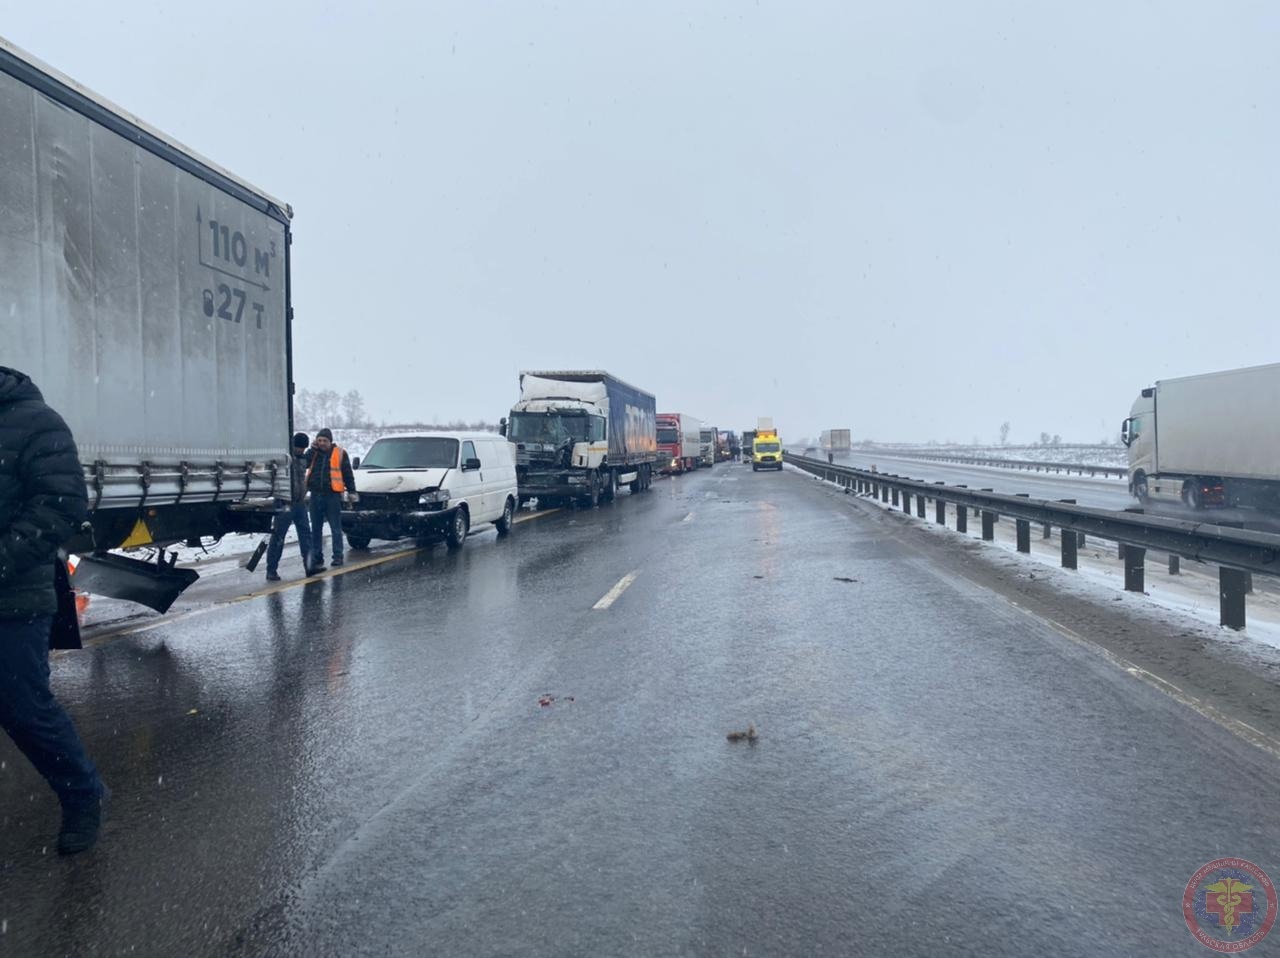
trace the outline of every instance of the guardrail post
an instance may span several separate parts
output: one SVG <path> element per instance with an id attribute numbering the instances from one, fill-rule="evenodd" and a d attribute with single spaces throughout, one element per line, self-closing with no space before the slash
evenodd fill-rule
<path id="1" fill-rule="evenodd" d="M 1126 543 L 1123 556 L 1125 577 L 1125 591 L 1140 592 L 1145 592 L 1144 573 L 1144 560 L 1147 549 Z"/>
<path id="2" fill-rule="evenodd" d="M 1015 519 L 1016 545 L 1017 552 L 1024 553 L 1030 553 L 1030 521 L 1023 519 Z M 1020 498 L 1029 498 L 1029 494 L 1016 494 Z"/>
<path id="3" fill-rule="evenodd" d="M 1220 606 L 1220 625 L 1236 630 L 1243 630 L 1246 625 L 1245 605 L 1246 601 L 1245 577 L 1247 572 L 1223 566 L 1219 568 Z"/>
<path id="4" fill-rule="evenodd" d="M 1082 549 L 1086 547 L 1087 541 L 1086 534 L 1083 532 L 1076 533 L 1077 539 L 1077 546 Z"/>
<path id="5" fill-rule="evenodd" d="M 1170 575 L 1180 575 L 1180 556 L 1171 553 L 1168 558 L 1168 570 Z"/>
<path id="6" fill-rule="evenodd" d="M 1073 531 L 1064 529 L 1060 538 L 1061 550 L 1061 567 L 1069 569 L 1078 569 L 1077 537 Z"/>
<path id="7" fill-rule="evenodd" d="M 1047 540 L 1051 539 L 1052 530 L 1051 523 L 1045 522 L 1042 527 L 1042 539 Z"/>
<path id="8" fill-rule="evenodd" d="M 892 506 L 896 508 L 899 506 L 899 492 L 896 486 L 891 489 L 891 494 Z"/>
<path id="9" fill-rule="evenodd" d="M 967 533 L 967 516 L 968 510 L 966 506 L 962 504 L 957 504 L 956 509 L 956 528 L 959 533 Z"/>
<path id="10" fill-rule="evenodd" d="M 997 515 L 985 509 L 981 511 L 982 539 L 985 541 L 994 541 L 994 528 Z"/>
<path id="11" fill-rule="evenodd" d="M 946 502 L 940 498 L 935 498 L 935 520 L 936 524 L 945 526 L 946 522 Z"/>
<path id="12" fill-rule="evenodd" d="M 901 492 L 901 508 L 904 513 L 909 514 L 912 512 L 912 496 L 909 490 L 903 489 Z"/>
<path id="13" fill-rule="evenodd" d="M 881 500 L 885 503 L 889 503 L 889 490 L 887 485 L 881 482 L 880 486 Z"/>
<path id="14" fill-rule="evenodd" d="M 1060 541 L 1061 551 L 1061 567 L 1071 569 L 1078 569 L 1078 541 L 1076 532 L 1064 527 L 1061 531 Z M 1059 501 L 1064 504 L 1076 505 L 1076 499 L 1064 499 Z"/>
<path id="15" fill-rule="evenodd" d="M 918 518 L 925 518 L 926 514 L 926 499 L 923 494 L 917 493 L 916 498 L 916 510 Z"/>
<path id="16" fill-rule="evenodd" d="M 1247 571 L 1242 573 L 1244 577 L 1244 588 L 1245 594 L 1252 594 L 1254 590 L 1253 585 L 1253 577 L 1252 573 Z M 1245 527 L 1243 522 L 1233 520 L 1220 522 L 1214 524 L 1224 527 L 1238 529 L 1242 529 Z"/>

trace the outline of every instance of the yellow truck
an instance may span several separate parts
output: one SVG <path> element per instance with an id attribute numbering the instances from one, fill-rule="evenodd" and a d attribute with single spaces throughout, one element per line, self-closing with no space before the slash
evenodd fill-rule
<path id="1" fill-rule="evenodd" d="M 781 441 L 771 419 L 762 417 L 758 422 L 757 428 L 751 451 L 753 472 L 762 469 L 773 469 L 782 470 L 783 462 Z"/>

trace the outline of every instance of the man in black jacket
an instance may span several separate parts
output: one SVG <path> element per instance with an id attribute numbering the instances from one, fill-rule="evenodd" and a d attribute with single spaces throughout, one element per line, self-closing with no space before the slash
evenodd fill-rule
<path id="1" fill-rule="evenodd" d="M 267 564 L 266 581 L 279 581 L 278 567 L 283 551 L 285 538 L 291 524 L 297 528 L 297 538 L 305 569 L 309 575 L 311 569 L 312 557 L 310 525 L 305 501 L 306 487 L 307 451 L 311 440 L 305 433 L 299 432 L 294 434 L 290 474 L 290 500 L 287 506 L 278 505 L 273 524 L 272 534 L 266 556 Z"/>
<path id="2" fill-rule="evenodd" d="M 323 526 L 327 521 L 331 530 L 332 565 L 339 568 L 344 562 L 344 547 L 341 509 L 343 502 L 352 500 L 356 493 L 354 475 L 347 451 L 334 444 L 331 430 L 323 427 L 318 433 L 309 456 L 306 474 L 306 487 L 309 498 L 312 541 L 312 561 L 311 574 L 325 569 L 323 557 Z"/>
<path id="3" fill-rule="evenodd" d="M 59 853 L 70 854 L 88 849 L 96 841 L 107 791 L 84 750 L 71 719 L 54 698 L 49 683 L 48 649 L 53 618 L 57 605 L 54 577 L 59 548 L 70 538 L 87 516 L 87 495 L 76 446 L 65 421 L 44 402 L 41 393 L 26 375 L 0 366 L 0 725 L 56 793 L 62 806 L 62 826 L 58 839 Z"/>

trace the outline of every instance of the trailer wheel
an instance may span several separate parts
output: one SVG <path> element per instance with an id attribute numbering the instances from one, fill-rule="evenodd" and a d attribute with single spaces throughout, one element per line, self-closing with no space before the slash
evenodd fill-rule
<path id="1" fill-rule="evenodd" d="M 1197 476 L 1184 481 L 1182 491 L 1182 502 L 1189 508 L 1193 510 L 1200 510 L 1203 506 L 1202 497 L 1200 493 L 1200 484 L 1201 480 Z"/>
<path id="2" fill-rule="evenodd" d="M 367 537 L 359 536 L 353 536 L 349 534 L 346 537 L 347 544 L 353 550 L 364 550 L 368 548 L 371 540 Z"/>
<path id="3" fill-rule="evenodd" d="M 608 469 L 604 488 L 602 492 L 602 497 L 604 501 L 615 501 L 618 490 L 618 480 L 616 471 Z"/>
<path id="4" fill-rule="evenodd" d="M 446 535 L 446 543 L 449 549 L 456 550 L 462 546 L 468 533 L 469 525 L 469 519 L 465 507 L 459 506 L 455 511 Z"/>

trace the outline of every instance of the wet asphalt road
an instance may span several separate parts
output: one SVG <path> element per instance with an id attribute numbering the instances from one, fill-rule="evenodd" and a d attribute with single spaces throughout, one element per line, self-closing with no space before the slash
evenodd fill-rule
<path id="1" fill-rule="evenodd" d="M 882 955 L 1201 955 L 1179 913 L 1182 890 L 1196 867 L 1222 854 L 1248 858 L 1280 876 L 1280 763 L 952 572 L 876 518 L 874 506 L 832 496 L 808 478 L 723 465 L 589 513 L 562 512 L 521 524 L 508 542 L 483 532 L 454 555 L 442 548 L 109 640 L 56 660 L 55 684 L 117 796 L 101 847 L 69 862 L 50 854 L 57 813 L 51 797 L 4 739 L 0 747 L 0 954 Z M 607 610 L 592 607 L 630 573 L 633 583 Z M 761 734 L 755 746 L 725 739 L 751 722 Z"/>

